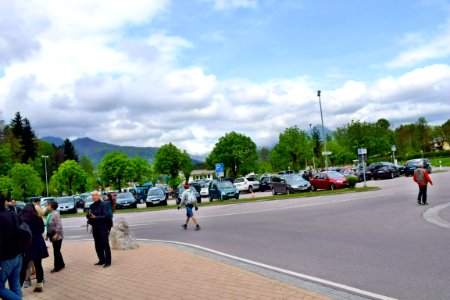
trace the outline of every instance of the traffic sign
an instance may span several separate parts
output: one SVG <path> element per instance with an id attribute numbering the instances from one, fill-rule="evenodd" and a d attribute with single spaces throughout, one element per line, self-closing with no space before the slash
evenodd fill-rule
<path id="1" fill-rule="evenodd" d="M 363 148 L 359 148 L 358 151 L 358 155 L 368 154 L 367 153 L 367 149 Z"/>
<path id="2" fill-rule="evenodd" d="M 223 177 L 224 175 L 224 164 L 222 163 L 216 163 L 215 166 L 216 176 L 219 177 Z"/>
<path id="3" fill-rule="evenodd" d="M 392 152 L 396 151 L 396 146 L 394 145 L 391 146 L 391 151 L 394 151 Z"/>
<path id="4" fill-rule="evenodd" d="M 325 151 L 321 153 L 323 154 L 321 155 L 328 156 L 332 154 L 333 153 L 329 151 Z"/>

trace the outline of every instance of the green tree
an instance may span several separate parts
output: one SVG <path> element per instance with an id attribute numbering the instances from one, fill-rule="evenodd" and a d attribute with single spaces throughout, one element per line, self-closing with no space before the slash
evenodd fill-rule
<path id="1" fill-rule="evenodd" d="M 86 173 L 75 160 L 67 160 L 59 166 L 58 170 L 53 175 L 50 180 L 52 185 L 58 192 L 60 194 L 72 195 L 78 193 L 85 192 L 87 183 L 87 175 Z"/>
<path id="2" fill-rule="evenodd" d="M 306 133 L 298 128 L 297 126 L 293 126 L 295 127 L 286 128 L 284 132 L 279 135 L 279 141 L 272 151 L 272 154 L 276 157 L 286 157 L 288 161 L 288 166 L 293 170 L 297 170 L 301 169 L 303 164 L 307 159 L 309 157 L 311 157 L 310 153 L 311 145 L 308 138 Z"/>
<path id="3" fill-rule="evenodd" d="M 127 182 L 131 182 L 135 175 L 134 165 L 124 152 L 115 151 L 105 155 L 102 160 L 98 167 L 101 180 L 102 184 L 105 185 L 109 184 L 121 191 L 122 186 L 125 186 Z"/>
<path id="4" fill-rule="evenodd" d="M 87 156 L 83 155 L 79 163 L 81 168 L 89 175 L 93 175 L 94 171 L 94 165 L 93 163 Z"/>
<path id="5" fill-rule="evenodd" d="M 43 184 L 40 179 L 39 175 L 32 166 L 26 164 L 16 163 L 11 170 L 11 183 L 12 187 L 11 196 L 16 199 L 23 199 L 30 196 L 35 196 L 39 194 L 43 189 Z"/>
<path id="6" fill-rule="evenodd" d="M 6 176 L 0 176 L 0 193 L 1 193 L 8 199 L 10 199 L 12 190 L 12 181 L 10 177 Z"/>
<path id="7" fill-rule="evenodd" d="M 171 143 L 163 145 L 155 154 L 154 159 L 154 168 L 156 173 L 162 174 L 166 174 L 170 175 L 170 186 L 174 187 L 176 179 L 179 173 L 182 168 L 184 163 L 182 154 L 181 150 Z"/>
<path id="8" fill-rule="evenodd" d="M 152 175 L 152 170 L 151 166 L 148 161 L 148 160 L 142 158 L 142 157 L 137 156 L 130 159 L 134 167 L 135 173 L 133 180 L 133 182 L 138 182 L 140 185 L 145 183 L 145 182 L 149 181 Z"/>
<path id="9" fill-rule="evenodd" d="M 0 144 L 0 176 L 4 176 L 9 174 L 10 171 L 13 166 L 12 154 L 10 149 L 7 144 Z"/>
<path id="10" fill-rule="evenodd" d="M 443 138 L 447 139 L 449 142 L 450 138 L 450 119 L 448 120 L 443 124 L 442 125 Z"/>
<path id="11" fill-rule="evenodd" d="M 10 123 L 10 127 L 14 136 L 19 139 L 22 137 L 23 133 L 23 121 L 20 112 L 16 112 L 14 119 L 12 119 Z"/>
<path id="12" fill-rule="evenodd" d="M 240 174 L 245 174 L 255 170 L 258 155 L 256 145 L 250 138 L 242 134 L 237 133 L 233 131 L 220 138 L 216 144 L 210 155 L 206 158 L 206 162 L 209 168 L 214 169 L 215 163 L 223 163 L 226 170 L 229 170 L 235 179 Z"/>
<path id="13" fill-rule="evenodd" d="M 60 148 L 63 149 L 64 157 L 64 161 L 69 160 L 74 160 L 78 162 L 79 161 L 78 156 L 76 152 L 75 148 L 71 141 L 67 138 L 66 138 Z"/>
<path id="14" fill-rule="evenodd" d="M 183 174 L 187 183 L 189 180 L 190 175 L 193 170 L 194 170 L 195 166 L 192 161 L 192 160 L 187 152 L 184 150 L 181 154 L 181 171 Z"/>
<path id="15" fill-rule="evenodd" d="M 35 159 L 37 155 L 38 146 L 37 139 L 29 121 L 26 117 L 23 121 L 23 130 L 21 138 L 21 142 L 24 153 L 22 159 L 23 162 L 28 162 Z"/>

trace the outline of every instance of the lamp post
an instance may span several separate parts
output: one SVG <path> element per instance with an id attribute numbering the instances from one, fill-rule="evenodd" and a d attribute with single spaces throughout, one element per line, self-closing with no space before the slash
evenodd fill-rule
<path id="1" fill-rule="evenodd" d="M 326 138 L 324 132 L 324 126 L 322 110 L 321 103 L 321 92 L 319 89 L 317 92 L 317 95 L 319 99 L 320 112 L 321 116 L 322 129 L 322 133 L 324 144 L 324 151 L 326 155 L 325 156 L 325 169 L 329 168 L 328 167 L 328 162 L 327 157 L 328 155 L 326 147 Z"/>
<path id="2" fill-rule="evenodd" d="M 314 146 L 313 144 L 312 151 L 313 167 L 313 169 L 315 169 L 315 165 L 314 152 Z M 311 123 L 309 124 L 310 130 L 310 135 L 312 139 L 312 131 L 311 127 L 312 125 Z"/>
<path id="3" fill-rule="evenodd" d="M 50 156 L 43 155 L 40 157 L 44 158 L 45 171 L 46 187 L 46 195 L 48 198 L 48 185 L 47 172 L 47 168 L 46 159 Z"/>

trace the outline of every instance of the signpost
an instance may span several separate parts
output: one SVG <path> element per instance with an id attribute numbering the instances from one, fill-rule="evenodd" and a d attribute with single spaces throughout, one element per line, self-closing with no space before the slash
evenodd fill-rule
<path id="1" fill-rule="evenodd" d="M 359 148 L 357 152 L 358 152 L 358 156 L 360 164 L 362 164 L 363 168 L 363 171 L 364 187 L 368 186 L 366 184 L 366 178 L 365 174 L 366 170 L 366 166 L 365 162 L 367 159 L 367 149 L 363 148 Z"/>
<path id="2" fill-rule="evenodd" d="M 392 154 L 393 152 L 393 163 L 396 164 L 397 164 L 397 162 L 395 158 L 395 155 L 396 147 L 397 146 L 393 145 L 391 147 Z"/>
<path id="3" fill-rule="evenodd" d="M 222 163 L 216 163 L 215 166 L 216 177 L 224 177 L 224 164 Z"/>

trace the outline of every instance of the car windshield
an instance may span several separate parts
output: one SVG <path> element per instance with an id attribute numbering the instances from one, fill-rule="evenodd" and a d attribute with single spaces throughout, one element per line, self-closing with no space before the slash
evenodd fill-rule
<path id="1" fill-rule="evenodd" d="M 129 192 L 124 192 L 126 193 L 117 194 L 117 199 L 133 198 L 133 195 Z"/>
<path id="2" fill-rule="evenodd" d="M 411 161 L 407 163 L 407 166 L 410 167 L 417 167 L 419 163 L 419 161 Z"/>
<path id="3" fill-rule="evenodd" d="M 345 176 L 340 173 L 333 171 L 331 172 L 329 172 L 327 173 L 329 178 L 345 178 Z"/>
<path id="4" fill-rule="evenodd" d="M 245 178 L 237 178 L 235 181 L 235 183 L 240 183 L 245 181 Z"/>
<path id="5" fill-rule="evenodd" d="M 221 183 L 220 181 L 220 186 L 223 188 L 227 188 L 234 187 L 234 185 L 229 181 L 222 181 Z"/>
<path id="6" fill-rule="evenodd" d="M 59 198 L 58 198 L 55 200 L 59 203 L 65 203 L 69 202 L 74 201 L 73 197 L 61 197 Z"/>
<path id="7" fill-rule="evenodd" d="M 156 189 L 152 190 L 149 190 L 148 195 L 157 196 L 162 196 L 164 195 L 164 191 L 160 189 Z"/>

